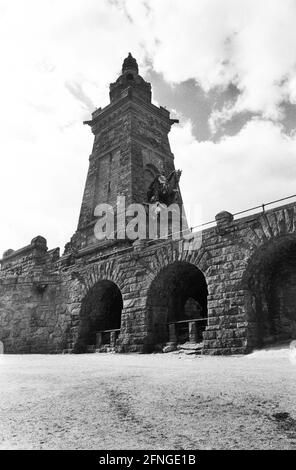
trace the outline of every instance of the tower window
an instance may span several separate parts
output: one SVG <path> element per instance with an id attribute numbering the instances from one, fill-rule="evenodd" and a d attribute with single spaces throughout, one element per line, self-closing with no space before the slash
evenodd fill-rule
<path id="1" fill-rule="evenodd" d="M 131 80 L 130 81 L 134 79 L 134 78 L 133 74 L 129 73 L 128 75 L 127 73 L 127 80 Z"/>

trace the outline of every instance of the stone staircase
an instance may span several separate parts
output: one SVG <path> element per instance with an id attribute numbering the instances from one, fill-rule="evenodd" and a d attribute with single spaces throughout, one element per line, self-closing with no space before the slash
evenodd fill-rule
<path id="1" fill-rule="evenodd" d="M 203 350 L 203 342 L 195 343 L 191 342 L 187 342 L 182 344 L 171 343 L 171 342 L 166 344 L 162 350 L 163 353 L 173 352 L 176 354 L 182 353 L 188 355 L 201 355 Z"/>
<path id="2" fill-rule="evenodd" d="M 115 347 L 108 345 L 110 344 L 104 344 L 106 345 L 102 345 L 98 348 L 97 349 L 96 345 L 91 345 L 87 346 L 86 353 L 115 353 Z"/>
<path id="3" fill-rule="evenodd" d="M 203 342 L 196 343 L 186 342 L 187 343 L 177 345 L 177 350 L 181 353 L 183 353 L 189 355 L 200 355 L 202 354 L 203 346 Z"/>

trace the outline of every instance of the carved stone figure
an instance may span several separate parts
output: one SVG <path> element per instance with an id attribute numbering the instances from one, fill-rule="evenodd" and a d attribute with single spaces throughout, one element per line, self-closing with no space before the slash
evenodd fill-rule
<path id="1" fill-rule="evenodd" d="M 180 170 L 174 170 L 167 178 L 163 173 L 157 175 L 150 185 L 148 189 L 147 194 L 148 202 L 153 204 L 157 202 L 169 205 L 175 202 L 179 193 L 178 185 L 182 171 Z"/>

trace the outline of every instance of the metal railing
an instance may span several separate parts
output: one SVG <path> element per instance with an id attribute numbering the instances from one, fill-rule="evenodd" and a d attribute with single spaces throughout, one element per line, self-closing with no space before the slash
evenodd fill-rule
<path id="1" fill-rule="evenodd" d="M 245 214 L 252 211 L 260 209 L 264 212 L 266 207 L 271 205 L 291 199 L 296 198 L 296 194 L 265 203 L 231 214 L 235 217 L 239 215 Z M 185 230 L 172 233 L 170 236 L 181 234 L 183 238 L 185 234 L 187 236 L 189 232 L 193 233 L 202 231 L 205 227 L 211 228 L 211 224 L 214 227 L 217 223 L 216 219 L 193 226 L 192 226 Z M 121 249 L 116 249 L 116 243 L 114 250 L 109 253 L 107 253 L 96 258 L 92 261 L 101 260 L 107 258 L 115 253 L 118 255 L 126 253 L 128 251 L 132 251 L 133 249 L 132 245 Z M 166 237 L 160 237 L 157 239 L 148 240 L 145 249 L 151 245 L 153 245 L 163 239 L 163 244 L 164 244 L 171 240 Z M 95 244 L 92 249 L 95 250 L 96 248 Z"/>
<path id="2" fill-rule="evenodd" d="M 261 209 L 263 213 L 264 212 L 266 207 L 294 198 L 296 198 L 296 194 L 289 196 L 275 200 L 260 204 L 260 205 L 256 206 L 240 211 L 233 213 L 233 217 L 235 217 L 239 215 L 246 214 L 253 211 L 258 211 L 256 210 Z M 212 224 L 216 224 L 216 220 L 212 220 L 189 228 L 189 229 L 192 233 L 196 228 L 197 230 L 195 231 L 198 231 L 204 227 Z"/>

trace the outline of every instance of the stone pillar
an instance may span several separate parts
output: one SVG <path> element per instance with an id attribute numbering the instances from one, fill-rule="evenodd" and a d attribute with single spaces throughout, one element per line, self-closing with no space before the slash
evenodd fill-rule
<path id="1" fill-rule="evenodd" d="M 174 343 L 178 342 L 177 341 L 176 330 L 176 325 L 172 323 L 173 324 L 169 324 L 169 342 Z"/>
<path id="2" fill-rule="evenodd" d="M 111 331 L 110 334 L 110 345 L 111 347 L 115 347 L 117 336 L 117 332 L 115 331 Z"/>
<path id="3" fill-rule="evenodd" d="M 197 341 L 197 327 L 196 322 L 192 321 L 188 323 L 189 331 L 189 342 L 194 343 L 198 342 Z"/>
<path id="4" fill-rule="evenodd" d="M 102 344 L 102 334 L 103 333 L 99 332 L 97 333 L 96 334 L 96 348 L 99 348 Z"/>
<path id="5" fill-rule="evenodd" d="M 217 227 L 216 230 L 218 234 L 223 235 L 232 224 L 233 220 L 233 215 L 230 213 L 226 211 L 221 211 L 223 212 L 218 213 L 215 217 Z"/>

